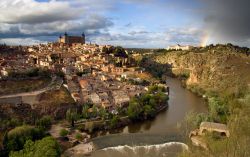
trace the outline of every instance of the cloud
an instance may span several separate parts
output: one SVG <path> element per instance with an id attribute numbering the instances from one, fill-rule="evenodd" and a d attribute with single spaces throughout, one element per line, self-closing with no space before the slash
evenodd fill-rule
<path id="1" fill-rule="evenodd" d="M 4 43 L 8 45 L 34 45 L 42 43 L 46 43 L 45 41 L 41 41 L 33 38 L 6 38 L 4 39 L 0 39 L 0 43 Z"/>
<path id="2" fill-rule="evenodd" d="M 7 0 L 0 0 L 0 38 L 5 39 L 9 44 L 12 38 L 18 39 L 12 42 L 16 44 L 19 38 L 29 39 L 28 40 L 36 38 L 37 39 L 41 37 L 47 37 L 48 41 L 54 40 L 58 36 L 66 31 L 73 34 L 82 34 L 83 31 L 88 35 L 95 35 L 98 33 L 108 31 L 108 28 L 114 25 L 111 19 L 106 17 L 100 13 L 104 8 L 110 8 L 110 3 L 102 3 L 107 0 L 97 3 L 96 2 L 97 0 L 90 1 L 86 0 L 82 0 L 60 1 L 53 0 L 46 2 L 38 2 L 34 0 L 15 0 L 11 1 Z M 101 7 L 103 5 L 103 9 L 97 9 Z M 99 11 L 93 11 L 90 9 L 97 10 Z M 1 40 L 2 43 L 5 40 Z"/>
<path id="3" fill-rule="evenodd" d="M 150 33 L 147 31 L 132 31 L 127 34 L 133 35 L 144 34 Z"/>
<path id="4" fill-rule="evenodd" d="M 203 12 L 205 15 L 205 20 L 204 18 L 206 29 L 211 38 L 214 40 L 218 42 L 238 42 L 240 45 L 240 42 L 244 43 L 248 40 L 249 42 L 250 36 L 250 11 L 249 7 L 250 5 L 250 1 L 248 0 L 211 0 L 207 1 L 203 0 L 204 7 Z"/>
<path id="5" fill-rule="evenodd" d="M 165 29 L 164 31 L 154 32 L 148 32 L 142 29 L 138 30 L 134 32 L 130 32 L 126 33 L 117 31 L 118 32 L 105 33 L 101 33 L 96 36 L 90 39 L 92 40 L 90 41 L 102 44 L 107 44 L 118 45 L 126 47 L 141 48 L 141 47 L 148 48 L 163 48 L 168 46 L 169 45 L 179 44 L 186 45 L 190 45 L 188 44 L 195 45 L 199 45 L 202 35 L 201 31 L 197 28 L 189 27 L 191 28 L 182 27 L 184 28 L 179 28 Z"/>
<path id="6" fill-rule="evenodd" d="M 58 36 L 66 31 L 70 34 L 80 35 L 84 31 L 88 40 L 100 44 L 108 44 L 119 45 L 127 47 L 155 47 L 153 48 L 165 47 L 171 44 L 195 44 L 199 42 L 201 33 L 199 33 L 199 29 L 184 27 L 171 29 L 167 28 L 162 29 L 152 28 L 145 23 L 145 24 L 133 21 L 133 23 L 128 19 L 115 19 L 109 18 L 115 14 L 119 15 L 124 10 L 118 11 L 122 5 L 128 6 L 132 5 L 143 6 L 147 5 L 146 8 L 157 2 L 150 0 L 124 0 L 117 2 L 117 0 L 51 0 L 43 2 L 32 0 L 0 0 L 0 43 L 15 44 L 24 44 L 22 45 L 42 43 L 49 41 L 55 41 Z M 158 1 L 153 9 L 157 9 L 161 1 Z"/>
<path id="7" fill-rule="evenodd" d="M 13 24 L 22 23 L 28 24 L 43 23 L 58 21 L 77 19 L 80 15 L 79 13 L 85 11 L 81 8 L 75 7 L 70 6 L 70 3 L 66 2 L 54 1 L 56 0 L 41 3 L 34 0 L 1 0 L 0 5 L 0 22 L 5 23 Z"/>

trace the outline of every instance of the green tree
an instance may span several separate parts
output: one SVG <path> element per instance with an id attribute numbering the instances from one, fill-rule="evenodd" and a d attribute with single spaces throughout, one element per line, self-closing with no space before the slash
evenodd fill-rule
<path id="1" fill-rule="evenodd" d="M 113 128 L 117 126 L 115 125 L 117 125 L 119 120 L 117 115 L 114 115 L 112 119 L 110 121 L 110 127 Z"/>
<path id="2" fill-rule="evenodd" d="M 46 130 L 50 129 L 50 128 L 52 124 L 52 122 L 50 121 L 52 121 L 50 116 L 43 116 L 40 120 L 36 121 L 36 126 L 39 128 Z"/>
<path id="3" fill-rule="evenodd" d="M 24 145 L 27 140 L 34 140 L 41 139 L 45 134 L 41 129 L 35 128 L 31 126 L 25 125 L 23 125 L 15 128 L 9 131 L 6 136 L 3 144 L 5 149 L 8 151 L 14 151 L 22 149 Z"/>
<path id="4" fill-rule="evenodd" d="M 19 151 L 13 152 L 10 153 L 10 157 L 60 157 L 61 153 L 61 150 L 59 144 L 51 137 L 46 137 L 41 140 L 34 142 L 30 140 L 26 141 L 24 148 L 24 149 Z"/>
<path id="5" fill-rule="evenodd" d="M 98 109 L 95 104 L 92 108 L 92 117 L 97 117 L 98 115 Z"/>
<path id="6" fill-rule="evenodd" d="M 88 111 L 89 109 L 89 105 L 88 104 L 84 104 L 82 107 L 82 117 L 86 119 L 90 118 L 89 117 L 89 113 Z"/>
<path id="7" fill-rule="evenodd" d="M 139 119 L 141 114 L 143 110 L 142 106 L 138 103 L 138 99 L 134 98 L 132 98 L 129 103 L 127 114 L 128 114 L 129 118 L 134 120 Z"/>
<path id="8" fill-rule="evenodd" d="M 100 108 L 99 112 L 99 116 L 104 120 L 106 118 L 107 114 L 106 110 L 104 108 Z"/>
<path id="9" fill-rule="evenodd" d="M 159 92 L 154 95 L 154 99 L 156 102 L 156 104 L 160 105 L 167 104 L 167 102 L 169 99 L 169 98 L 166 94 L 162 92 Z"/>
<path id="10" fill-rule="evenodd" d="M 78 118 L 77 110 L 75 109 L 69 109 L 68 111 L 67 109 L 66 115 L 66 119 L 70 122 L 72 127 L 74 127 L 75 123 L 75 122 Z"/>
<path id="11" fill-rule="evenodd" d="M 151 118 L 155 117 L 156 113 L 156 111 L 153 107 L 149 105 L 145 105 L 144 108 L 144 117 L 147 118 Z"/>

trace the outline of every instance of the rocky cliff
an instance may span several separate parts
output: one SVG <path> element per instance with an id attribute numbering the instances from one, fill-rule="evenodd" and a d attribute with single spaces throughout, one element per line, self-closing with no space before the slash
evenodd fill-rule
<path id="1" fill-rule="evenodd" d="M 152 69 L 152 65 L 156 65 L 159 72 L 160 66 L 163 74 L 173 74 L 179 76 L 187 77 L 186 84 L 188 88 L 195 88 L 199 94 L 210 94 L 214 92 L 220 93 L 221 91 L 225 92 L 229 94 L 233 93 L 238 94 L 248 86 L 250 85 L 250 57 L 247 53 L 247 49 L 225 45 L 217 45 L 204 48 L 197 48 L 192 50 L 186 51 L 166 51 L 162 52 L 150 57 L 149 58 L 147 66 L 150 65 Z"/>

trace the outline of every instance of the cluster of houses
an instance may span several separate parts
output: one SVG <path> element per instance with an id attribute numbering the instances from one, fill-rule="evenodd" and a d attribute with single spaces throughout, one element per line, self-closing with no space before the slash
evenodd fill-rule
<path id="1" fill-rule="evenodd" d="M 25 53 L 26 49 L 26 47 L 18 46 L 12 46 L 0 45 L 0 78 L 7 76 L 8 76 L 10 72 L 20 72 L 25 71 L 28 69 L 33 68 L 33 65 L 29 64 L 27 60 L 27 59 L 29 56 L 29 54 Z"/>
<path id="2" fill-rule="evenodd" d="M 134 74 L 143 72 L 141 69 L 133 67 L 129 67 L 122 64 L 122 66 L 116 66 L 114 60 L 123 63 L 127 63 L 129 58 L 123 57 L 115 57 L 114 54 L 108 54 L 103 52 L 103 48 L 109 48 L 112 46 L 106 45 L 102 45 L 80 43 L 78 42 L 74 43 L 75 39 L 73 41 L 69 41 L 71 38 L 66 39 L 70 44 L 64 42 L 60 42 L 62 39 L 57 42 L 52 43 L 35 45 L 26 47 L 22 47 L 18 51 L 24 52 L 22 54 L 16 53 L 11 53 L 12 55 L 5 56 L 1 55 L 0 62 L 1 77 L 8 76 L 9 71 L 20 70 L 23 68 L 26 70 L 33 67 L 48 69 L 53 72 L 63 72 L 65 76 L 65 81 L 64 85 L 68 90 L 73 98 L 78 103 L 92 103 L 108 110 L 112 110 L 117 107 L 123 107 L 127 105 L 132 97 L 146 92 L 145 87 L 140 85 L 134 85 L 128 84 L 125 80 L 130 78 L 135 79 L 139 78 L 133 78 Z M 6 50 L 2 50 L 7 52 L 10 49 L 6 48 Z"/>

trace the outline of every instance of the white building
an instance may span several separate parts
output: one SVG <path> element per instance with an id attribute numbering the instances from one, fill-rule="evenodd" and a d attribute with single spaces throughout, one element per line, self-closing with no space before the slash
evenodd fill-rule
<path id="1" fill-rule="evenodd" d="M 168 45 L 167 50 L 191 50 L 189 49 L 193 48 L 193 46 L 187 45 L 183 46 L 185 45 L 181 45 L 177 44 L 178 45 L 169 46 Z"/>

